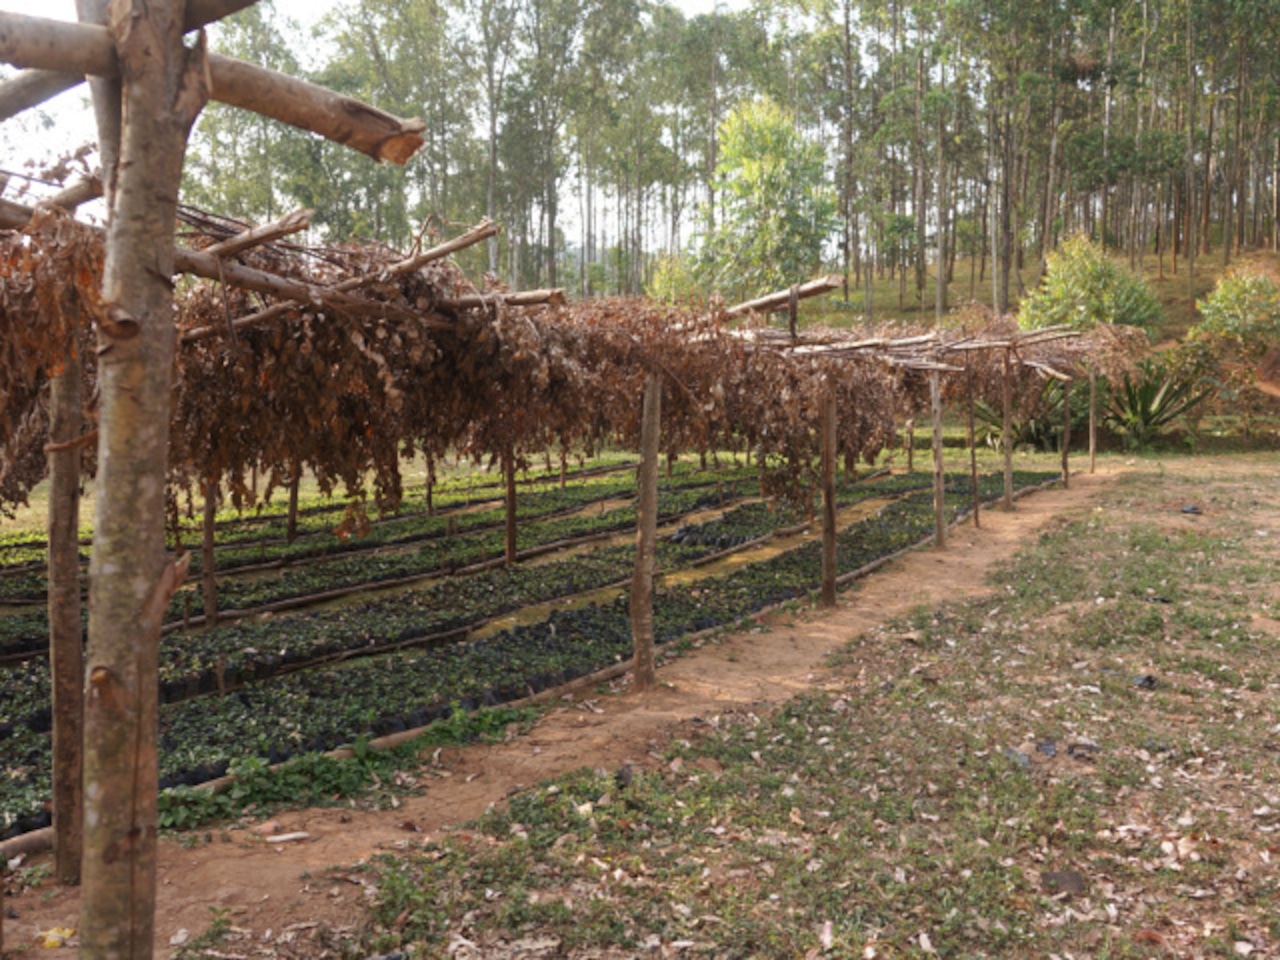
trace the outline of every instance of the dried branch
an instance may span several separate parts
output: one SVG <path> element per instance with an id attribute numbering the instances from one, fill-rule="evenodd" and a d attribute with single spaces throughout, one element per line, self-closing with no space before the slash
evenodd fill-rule
<path id="1" fill-rule="evenodd" d="M 309 228 L 314 211 L 306 209 L 301 209 L 288 214 L 271 223 L 250 228 L 233 237 L 206 248 L 202 251 L 209 255 L 226 258 L 230 257 L 256 246 L 268 243 Z"/>
<path id="2" fill-rule="evenodd" d="M 485 220 L 456 237 L 416 256 L 405 259 L 377 272 L 347 279 L 326 289 L 339 293 L 345 293 L 389 278 L 414 272 L 429 263 L 481 242 L 497 232 L 497 226 L 491 221 Z M 230 323 L 229 327 L 232 332 L 280 317 L 297 307 L 297 302 L 284 302 L 272 305 L 256 312 L 236 319 Z M 184 335 L 184 342 L 202 339 L 216 333 L 220 328 L 210 326 L 193 329 Z"/>
<path id="3" fill-rule="evenodd" d="M 566 302 L 565 293 L 562 288 L 557 288 L 509 293 L 473 294 L 450 299 L 445 299 L 435 302 L 437 307 L 458 311 L 476 309 L 501 304 L 508 306 L 527 306 L 542 305 L 561 306 Z"/>
<path id="4" fill-rule="evenodd" d="M 751 312 L 764 313 L 788 308 L 791 300 L 792 290 L 788 289 L 736 305 L 726 310 L 726 315 L 732 317 L 742 316 Z M 795 291 L 796 297 L 802 299 L 824 294 L 840 287 L 844 279 L 838 275 L 830 275 L 826 277 L 813 280 L 800 285 Z"/>

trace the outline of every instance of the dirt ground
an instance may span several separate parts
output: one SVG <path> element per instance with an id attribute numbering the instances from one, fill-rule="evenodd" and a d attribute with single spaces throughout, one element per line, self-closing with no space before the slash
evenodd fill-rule
<path id="1" fill-rule="evenodd" d="M 358 875 L 331 871 L 383 851 L 422 842 L 466 822 L 523 787 L 580 767 L 615 769 L 626 761 L 641 767 L 652 762 L 651 753 L 702 717 L 761 701 L 776 702 L 823 683 L 825 657 L 864 630 L 916 607 L 988 592 L 985 576 L 1052 519 L 1085 511 L 1116 475 L 1114 467 L 1093 475 L 1074 475 L 1069 489 L 1054 488 L 1019 500 L 1015 512 L 983 511 L 980 530 L 967 523 L 952 531 L 945 550 L 922 549 L 908 554 L 843 593 L 836 611 L 808 614 L 778 613 L 769 618 L 769 629 L 726 636 L 666 665 L 659 673 L 659 688 L 647 698 L 630 692 L 623 683 L 610 694 L 588 693 L 547 713 L 528 734 L 500 744 L 443 750 L 431 770 L 418 774 L 422 792 L 383 812 L 336 808 L 294 810 L 254 829 L 214 829 L 190 847 L 168 838 L 160 844 L 156 956 L 170 956 L 182 942 L 207 928 L 215 909 L 263 943 L 310 937 L 321 923 L 337 929 L 359 923 L 364 892 Z M 5 946 L 54 960 L 75 955 L 72 946 L 42 950 L 33 946 L 45 930 L 77 927 L 78 892 L 46 881 L 6 904 L 13 912 L 5 922 Z M 270 844 L 262 834 L 306 832 L 307 839 Z"/>

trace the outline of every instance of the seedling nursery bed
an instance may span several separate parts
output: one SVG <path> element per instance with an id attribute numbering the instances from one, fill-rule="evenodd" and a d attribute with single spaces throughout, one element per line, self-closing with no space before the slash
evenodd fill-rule
<path id="1" fill-rule="evenodd" d="M 407 650 L 282 674 L 282 669 L 326 650 L 342 653 L 399 642 L 415 631 L 440 634 L 536 601 L 547 592 L 564 596 L 593 589 L 598 580 L 618 581 L 629 565 L 630 548 L 613 548 L 531 568 L 518 568 L 440 584 L 441 592 L 417 591 L 355 607 L 236 625 L 207 633 L 209 647 L 186 634 L 165 640 L 162 694 L 172 701 L 161 709 L 161 786 L 180 790 L 224 775 L 233 763 L 251 758 L 275 762 L 421 726 L 450 715 L 514 701 L 620 663 L 630 655 L 632 642 L 627 597 L 550 612 L 546 617 L 470 642 Z M 820 581 L 820 544 L 811 541 L 725 574 L 682 585 L 658 587 L 654 606 L 657 641 L 669 646 L 694 633 L 732 625 L 767 607 L 807 596 Z M 0 839 L 47 826 L 50 765 L 47 707 L 27 696 L 44 661 L 31 661 L 4 672 L 6 716 L 0 717 Z M 929 538 L 935 521 L 930 491 L 907 493 L 841 532 L 837 541 L 840 573 L 853 572 Z M 972 491 L 968 477 L 948 476 L 945 511 L 952 521 L 971 509 Z M 741 537 L 753 531 L 745 513 L 712 539 L 710 530 L 686 528 L 679 541 L 712 540 L 716 550 L 735 522 L 744 521 Z M 690 563 L 706 544 L 666 543 L 662 562 Z M 1054 474 L 1017 472 L 1014 485 L 1022 490 L 1051 480 Z M 1002 490 L 1002 476 L 980 477 L 980 495 L 993 498 Z M 190 696 L 230 682 L 240 686 L 221 695 Z M 880 481 L 861 486 L 873 492 Z"/>

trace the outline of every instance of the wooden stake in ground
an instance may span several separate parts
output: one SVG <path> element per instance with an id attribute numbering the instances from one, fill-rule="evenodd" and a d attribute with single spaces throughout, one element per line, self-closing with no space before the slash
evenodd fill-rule
<path id="1" fill-rule="evenodd" d="M 1004 482 L 1003 505 L 1006 510 L 1014 510 L 1013 489 L 1012 450 L 1013 446 L 1012 425 L 1012 351 L 1010 347 L 1005 347 L 1004 354 L 1002 389 L 1003 416 L 1002 427 L 1002 447 L 1004 459 Z"/>
<path id="2" fill-rule="evenodd" d="M 967 434 L 970 453 L 971 476 L 973 505 L 973 523 L 975 528 L 980 528 L 981 496 L 976 455 L 975 403 L 972 366 L 966 354 L 967 408 Z"/>
<path id="3" fill-rule="evenodd" d="M 289 486 L 287 512 L 287 529 L 286 536 L 287 542 L 291 544 L 296 540 L 297 532 L 298 501 L 301 478 L 301 466 L 297 460 L 292 462 Z"/>
<path id="4" fill-rule="evenodd" d="M 1096 372 L 1090 369 L 1089 374 L 1089 451 L 1090 465 L 1089 472 L 1092 474 L 1096 472 Z"/>
<path id="5" fill-rule="evenodd" d="M 211 627 L 218 623 L 218 603 L 217 599 L 215 545 L 216 537 L 216 519 L 218 500 L 218 483 L 214 481 L 206 481 L 202 486 L 203 499 L 202 534 L 202 560 L 201 564 L 204 618 L 204 625 Z"/>
<path id="6" fill-rule="evenodd" d="M 933 458 L 935 526 L 935 544 L 939 549 L 946 546 L 945 495 L 945 483 L 942 436 L 942 413 L 940 373 L 936 370 L 929 373 L 932 425 L 932 452 Z"/>
<path id="7" fill-rule="evenodd" d="M 821 602 L 824 607 L 835 607 L 837 602 L 837 524 L 835 486 L 835 470 L 837 435 L 837 405 L 834 384 L 828 383 L 824 404 L 822 427 L 822 462 L 823 502 Z"/>
<path id="8" fill-rule="evenodd" d="M 517 562 L 517 535 L 515 461 L 515 455 L 511 447 L 507 447 L 502 457 L 502 466 L 505 484 L 505 559 L 508 566 Z"/>
<path id="9" fill-rule="evenodd" d="M 58 881 L 69 884 L 79 883 L 83 836 L 82 751 L 84 701 L 84 671 L 81 616 L 81 587 L 79 545 L 81 447 L 78 443 L 82 429 L 82 366 L 79 356 L 73 353 L 64 359 L 62 369 L 51 379 L 48 523 L 48 606 L 53 712 L 52 737 L 53 781 L 53 819 L 55 830 L 55 869 Z"/>
<path id="10" fill-rule="evenodd" d="M 204 43 L 189 51 L 182 43 L 184 3 L 174 0 L 117 0 L 111 7 L 111 32 L 120 66 L 124 124 L 118 172 L 112 178 L 103 277 L 104 318 L 98 322 L 99 434 L 93 548 L 90 569 L 90 620 L 85 711 L 85 827 L 80 931 L 81 957 L 146 960 L 152 957 L 156 879 L 158 637 L 167 604 L 184 574 L 168 559 L 164 535 L 165 499 L 174 344 L 172 277 L 177 199 L 188 133 L 207 96 Z"/>
<path id="11" fill-rule="evenodd" d="M 637 535 L 636 565 L 632 580 L 630 599 L 630 612 L 634 651 L 634 684 L 637 691 L 648 691 L 655 685 L 654 654 L 653 585 L 655 576 L 658 466 L 661 425 L 661 379 L 659 373 L 651 372 L 646 379 L 643 403 L 641 435 L 641 459 L 638 478 Z"/>
<path id="12" fill-rule="evenodd" d="M 1063 403 L 1064 411 L 1063 415 L 1062 456 L 1062 475 L 1064 488 L 1069 486 L 1069 458 L 1071 438 L 1071 418 L 1070 397 L 1071 381 L 1063 381 Z"/>

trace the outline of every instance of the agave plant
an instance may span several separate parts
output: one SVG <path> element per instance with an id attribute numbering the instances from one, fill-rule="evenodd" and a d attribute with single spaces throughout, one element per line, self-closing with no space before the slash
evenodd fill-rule
<path id="1" fill-rule="evenodd" d="M 1171 373 L 1162 363 L 1147 359 L 1140 364 L 1133 375 L 1126 373 L 1122 384 L 1112 390 L 1110 404 L 1106 417 L 1108 425 L 1124 438 L 1126 446 L 1131 449 L 1145 449 L 1151 444 L 1159 430 L 1198 405 L 1212 393 L 1211 387 L 1198 389 L 1198 380 Z"/>

